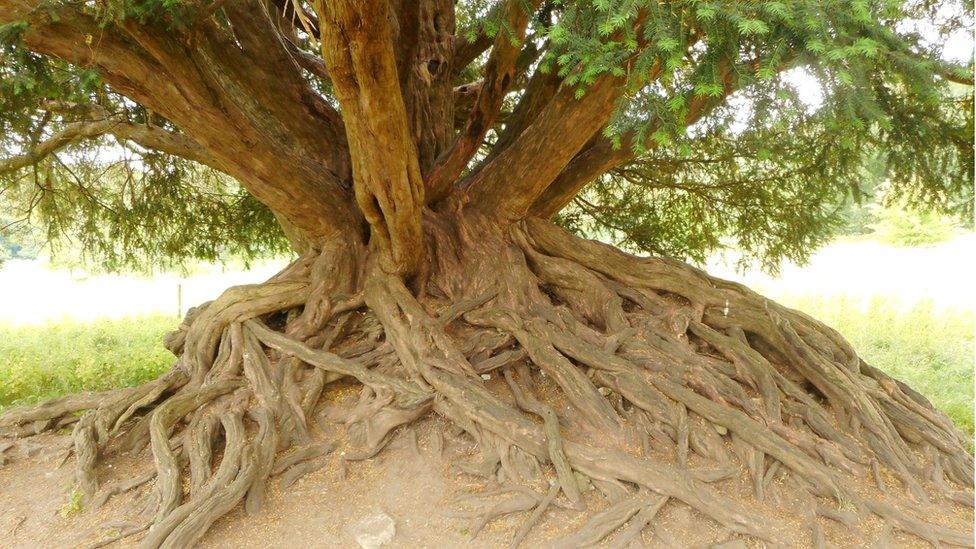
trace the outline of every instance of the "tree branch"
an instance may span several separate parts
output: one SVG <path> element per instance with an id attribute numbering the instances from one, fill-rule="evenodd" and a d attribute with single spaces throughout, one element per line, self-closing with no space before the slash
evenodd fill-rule
<path id="1" fill-rule="evenodd" d="M 306 70 L 311 74 L 326 82 L 331 81 L 325 64 L 321 57 L 312 54 L 302 49 L 289 40 L 287 42 L 289 50 L 298 65 Z"/>
<path id="2" fill-rule="evenodd" d="M 604 72 L 585 88 L 583 96 L 577 99 L 577 89 L 573 86 L 559 86 L 552 99 L 541 108 L 543 101 L 525 107 L 536 112 L 534 118 L 517 137 L 511 140 L 509 146 L 467 178 L 461 186 L 465 193 L 462 199 L 474 209 L 493 217 L 520 219 L 526 215 L 534 201 L 589 140 L 605 125 L 628 86 L 640 86 L 657 79 L 661 72 L 661 65 L 658 61 L 647 73 L 630 76 L 634 61 L 646 45 L 644 39 L 638 39 L 637 48 L 623 62 L 623 70 L 619 77 L 610 72 Z M 639 9 L 635 19 L 636 35 L 641 35 L 647 12 Z M 615 33 L 610 39 L 620 39 L 619 33 Z M 551 86 L 542 86 L 544 97 L 546 88 Z M 522 114 L 531 117 L 532 112 Z"/>
<path id="3" fill-rule="evenodd" d="M 633 133 L 628 131 L 621 138 L 619 147 L 614 147 L 612 143 L 601 135 L 596 134 L 582 151 L 573 158 L 538 198 L 534 202 L 530 210 L 532 215 L 544 218 L 550 218 L 572 201 L 582 188 L 603 174 L 633 159 L 635 154 L 634 150 Z M 723 93 L 719 96 L 692 96 L 688 102 L 689 107 L 684 122 L 686 126 L 695 123 L 710 112 L 734 91 L 737 80 L 736 75 L 728 63 L 723 63 L 719 71 L 724 85 Z M 651 142 L 648 147 L 653 148 L 657 143 Z"/>
<path id="4" fill-rule="evenodd" d="M 20 155 L 14 156 L 0 161 L 0 174 L 7 174 L 38 163 L 48 156 L 68 145 L 90 138 L 101 136 L 107 133 L 111 127 L 119 123 L 118 120 L 107 119 L 103 120 L 70 123 L 47 139 L 40 141 L 28 151 Z"/>
<path id="5" fill-rule="evenodd" d="M 154 150 L 200 163 L 217 169 L 221 169 L 205 150 L 188 136 L 158 127 L 128 121 L 123 113 L 109 114 L 100 108 L 92 112 L 97 115 L 90 120 L 82 120 L 69 123 L 46 139 L 40 141 L 24 153 L 0 161 L 0 174 L 6 174 L 39 163 L 47 157 L 65 147 L 84 140 L 110 135 L 121 141 L 131 141 L 147 149 Z"/>
<path id="6" fill-rule="evenodd" d="M 578 194 L 581 189 L 601 175 L 633 158 L 633 133 L 622 135 L 620 147 L 614 148 L 612 142 L 601 135 L 595 138 L 578 154 L 574 157 L 536 200 L 530 210 L 532 215 L 546 219 L 550 218 L 569 203 Z"/>
<path id="7" fill-rule="evenodd" d="M 453 53 L 453 72 L 455 77 L 459 74 L 479 56 L 490 48 L 494 42 L 483 29 L 479 28 L 470 42 L 468 39 L 468 33 L 465 31 L 459 32 L 454 44 Z"/>
<path id="8" fill-rule="evenodd" d="M 200 163 L 222 171 L 223 169 L 209 154 L 203 147 L 184 134 L 168 131 L 158 127 L 127 122 L 118 124 L 110 129 L 108 133 L 120 141 L 131 141 L 147 149 L 154 150 Z"/>
<path id="9" fill-rule="evenodd" d="M 505 127 L 491 151 L 488 160 L 492 159 L 512 144 L 515 140 L 538 116 L 555 95 L 562 81 L 557 71 L 551 71 L 546 73 L 536 70 L 532 75 L 529 80 L 524 93 L 512 114 L 505 122 Z"/>
<path id="10" fill-rule="evenodd" d="M 256 198 L 314 238 L 360 230 L 361 220 L 345 186 L 348 176 L 348 156 L 339 115 L 308 86 L 296 64 L 290 58 L 273 68 L 250 59 L 267 46 L 280 53 L 285 48 L 270 29 L 273 25 L 264 7 L 247 2 L 254 9 L 245 14 L 234 9 L 237 30 L 255 30 L 252 42 L 237 42 L 210 20 L 196 21 L 192 37 L 174 31 L 161 32 L 130 19 L 104 25 L 70 5 L 39 9 L 39 0 L 6 0 L 0 4 L 0 22 L 25 21 L 29 23 L 22 36 L 24 45 L 37 53 L 58 57 L 78 66 L 96 68 L 111 88 L 170 120 L 202 148 L 230 175 L 237 179 Z"/>
<path id="11" fill-rule="evenodd" d="M 559 173 L 594 133 L 606 123 L 624 89 L 626 79 L 606 73 L 587 88 L 582 98 L 577 100 L 575 87 L 563 87 L 539 115 L 511 145 L 490 162 L 468 183 L 466 200 L 473 208 L 512 219 L 519 219 L 526 213 L 534 200 Z"/>
<path id="12" fill-rule="evenodd" d="M 282 19 L 287 20 L 290 25 L 295 29 L 299 29 L 308 34 L 316 40 L 320 40 L 318 19 L 315 14 L 307 10 L 300 0 L 275 0 L 271 3 L 277 10 Z M 289 17 L 289 11 L 291 11 L 291 15 Z"/>
<path id="13" fill-rule="evenodd" d="M 974 86 L 974 79 L 971 73 L 967 76 L 963 76 L 948 68 L 940 68 L 939 75 L 946 80 L 955 83 L 970 86 Z"/>
<path id="14" fill-rule="evenodd" d="M 426 178 L 428 202 L 435 202 L 446 195 L 478 148 L 497 117 L 506 93 L 515 80 L 517 63 L 519 59 L 528 23 L 533 12 L 541 5 L 541 0 L 528 1 L 531 11 L 525 9 L 526 0 L 509 0 L 505 3 L 503 16 L 514 35 L 502 32 L 498 33 L 484 72 L 484 78 L 466 124 L 449 149 L 442 154 Z"/>

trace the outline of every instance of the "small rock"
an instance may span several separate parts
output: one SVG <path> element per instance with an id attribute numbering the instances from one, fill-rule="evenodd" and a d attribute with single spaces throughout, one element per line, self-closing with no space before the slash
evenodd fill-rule
<path id="1" fill-rule="evenodd" d="M 396 533 L 395 523 L 392 517 L 383 511 L 368 517 L 367 517 L 352 525 L 349 530 L 361 549 L 377 549 L 392 540 Z"/>
<path id="2" fill-rule="evenodd" d="M 480 377 L 484 380 L 489 380 L 491 379 L 491 375 L 489 374 L 481 374 L 482 375 Z"/>

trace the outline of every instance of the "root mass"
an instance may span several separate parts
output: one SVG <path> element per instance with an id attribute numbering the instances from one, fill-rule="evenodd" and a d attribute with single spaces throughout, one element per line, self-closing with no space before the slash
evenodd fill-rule
<path id="1" fill-rule="evenodd" d="M 143 547 L 189 547 L 203 536 L 214 521 L 241 504 L 249 515 L 261 511 L 268 482 L 278 482 L 283 488 L 317 468 L 342 444 L 342 461 L 362 460 L 378 455 L 396 430 L 432 413 L 445 418 L 476 445 L 481 459 L 457 464 L 466 473 L 483 475 L 502 487 L 470 502 L 473 536 L 498 516 L 520 513 L 525 517 L 511 545 L 518 546 L 550 508 L 586 508 L 582 493 L 595 486 L 609 501 L 605 509 L 589 513 L 579 532 L 550 542 L 556 547 L 579 547 L 609 538 L 621 548 L 639 536 L 669 500 L 687 505 L 737 534 L 775 544 L 825 544 L 824 526 L 839 525 L 866 543 L 885 542 L 894 530 L 937 545 L 973 546 L 971 532 L 954 531 L 937 521 L 940 508 L 972 505 L 973 463 L 963 436 L 927 399 L 862 360 L 836 331 L 736 284 L 713 278 L 682 263 L 657 258 L 637 258 L 602 244 L 574 237 L 537 218 L 518 223 L 509 231 L 439 222 L 426 223 L 430 266 L 408 283 L 385 272 L 376 255 L 358 244 L 338 244 L 306 254 L 264 284 L 231 288 L 220 297 L 189 312 L 165 345 L 179 357 L 172 371 L 140 387 L 64 397 L 0 416 L 0 436 L 13 441 L 49 430 L 73 428 L 71 451 L 78 489 L 92 506 L 152 482 L 145 497 L 143 523 L 128 526 L 108 541 L 141 533 Z M 351 409 L 336 410 L 330 415 L 347 426 L 347 441 L 316 441 L 311 419 L 328 384 L 347 379 L 361 384 L 360 399 Z M 116 484 L 99 484 L 99 467 L 119 452 L 142 452 L 154 461 L 154 472 Z M 747 498 L 729 496 L 719 486 L 740 476 L 752 488 Z M 785 513 L 806 526 L 797 534 L 793 525 L 761 510 L 792 501 Z M 867 516 L 885 523 L 881 541 L 866 538 L 860 528 Z M 870 479 L 869 491 L 851 479 Z M 558 390 L 541 391 L 542 381 Z"/>

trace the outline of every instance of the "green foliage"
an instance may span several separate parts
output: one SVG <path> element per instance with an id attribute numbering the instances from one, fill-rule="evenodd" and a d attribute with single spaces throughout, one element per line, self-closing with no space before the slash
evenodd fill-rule
<path id="1" fill-rule="evenodd" d="M 39 326 L 18 326 L 0 325 L 0 408 L 30 403 L 60 395 L 84 391 L 98 391 L 124 386 L 136 385 L 153 379 L 172 366 L 175 359 L 161 344 L 163 334 L 178 324 L 178 319 L 159 315 L 118 320 L 101 320 L 91 323 L 72 321 L 54 322 Z"/>
<path id="2" fill-rule="evenodd" d="M 873 204 L 850 204 L 841 211 L 842 225 L 838 232 L 838 236 L 851 236 L 866 235 L 874 231 L 871 226 L 877 221 Z"/>
<path id="3" fill-rule="evenodd" d="M 72 490 L 68 495 L 67 502 L 59 509 L 59 515 L 63 518 L 67 518 L 81 512 L 84 508 L 83 499 L 83 494 L 77 490 Z"/>
<path id="4" fill-rule="evenodd" d="M 782 303 L 806 312 L 836 329 L 848 339 L 865 361 L 915 389 L 948 415 L 966 433 L 973 435 L 974 387 L 973 360 L 975 318 L 972 311 L 935 310 L 930 303 L 922 303 L 907 309 L 899 309 L 888 297 L 876 296 L 862 309 L 854 298 L 807 295 L 787 295 L 779 299 Z"/>
<path id="5" fill-rule="evenodd" d="M 646 2 L 608 0 L 572 3 L 548 35 L 555 45 L 544 59 L 571 82 L 586 82 L 621 65 L 627 65 L 631 90 L 603 135 L 638 152 L 633 162 L 600 178 L 560 215 L 559 222 L 577 232 L 604 235 L 631 249 L 699 260 L 725 245 L 743 249 L 746 260 L 757 260 L 773 271 L 782 260 L 804 261 L 812 250 L 843 227 L 846 213 L 866 199 L 877 181 L 886 181 L 883 197 L 971 220 L 973 213 L 973 87 L 953 84 L 942 76 L 961 69 L 939 59 L 941 43 L 912 30 L 919 19 L 935 23 L 944 35 L 969 25 L 972 13 L 967 6 L 939 6 L 956 17 L 938 17 L 934 6 L 905 2 Z M 641 79 L 654 67 L 661 67 L 661 77 L 650 83 Z M 813 86 L 821 97 L 816 104 L 802 96 Z M 695 123 L 696 109 L 708 115 Z"/>
<path id="6" fill-rule="evenodd" d="M 80 253 L 91 267 L 107 270 L 173 268 L 194 260 L 214 261 L 237 257 L 247 260 L 283 254 L 290 248 L 272 214 L 230 177 L 195 163 L 102 135 L 71 143 L 24 168 L 0 174 L 0 238 L 49 244 L 56 255 L 61 248 Z M 171 131 L 178 130 L 170 122 L 106 87 L 95 70 L 73 65 L 59 59 L 34 54 L 20 44 L 23 24 L 0 25 L 0 160 L 16 156 L 77 123 L 91 120 L 93 113 L 124 114 L 127 122 L 154 126 Z M 158 10 L 172 2 L 143 2 L 115 15 L 130 17 L 147 9 Z"/>
<path id="7" fill-rule="evenodd" d="M 774 117 L 741 132 L 730 129 L 736 114 L 730 109 L 716 114 L 707 127 L 702 127 L 694 149 L 681 142 L 651 148 L 632 164 L 616 169 L 584 190 L 572 206 L 562 211 L 557 221 L 576 231 L 592 234 L 611 227 L 610 239 L 627 248 L 701 262 L 718 249 L 729 246 L 741 251 L 744 261 L 760 260 L 771 271 L 784 259 L 802 262 L 811 252 L 837 233 L 842 225 L 844 205 L 865 196 L 860 183 L 866 175 L 860 166 L 860 153 L 841 144 L 842 136 L 826 130 L 817 116 L 798 126 Z"/>
<path id="8" fill-rule="evenodd" d="M 247 260 L 285 254 L 289 249 L 280 228 L 270 212 L 227 176 L 180 159 L 147 152 L 140 157 L 138 170 L 123 162 L 104 167 L 94 150 L 84 157 L 79 152 L 70 165 L 58 158 L 39 164 L 21 178 L 36 180 L 35 184 L 14 184 L 0 199 L 0 212 L 19 221 L 7 227 L 7 232 L 18 230 L 49 244 L 56 258 L 62 250 L 69 255 L 77 251 L 92 268 L 104 270 L 139 269 L 164 269 L 187 265 L 192 260 L 221 261 L 236 257 Z M 36 183 L 37 178 L 43 178 L 44 184 Z"/>
<path id="9" fill-rule="evenodd" d="M 901 246 L 916 246 L 936 244 L 948 240 L 960 231 L 958 223 L 952 218 L 930 210 L 919 210 L 907 208 L 875 206 L 874 210 L 877 221 L 871 226 L 876 237 L 884 242 Z"/>
<path id="10" fill-rule="evenodd" d="M 699 260 L 721 246 L 734 245 L 773 270 L 783 259 L 801 260 L 842 225 L 847 214 L 868 195 L 867 173 L 886 183 L 885 198 L 973 220 L 973 87 L 950 82 L 972 77 L 972 64 L 962 67 L 943 60 L 946 37 L 972 26 L 972 3 L 880 0 L 734 2 L 717 0 L 556 0 L 543 2 L 532 18 L 526 44 L 545 53 L 527 69 L 558 74 L 579 98 L 602 75 L 618 76 L 627 90 L 602 135 L 636 152 L 634 160 L 597 180 L 559 220 L 577 231 L 610 235 L 631 249 Z M 73 143 L 32 166 L 0 176 L 0 217 L 16 216 L 54 242 L 83 247 L 89 258 L 107 268 L 181 263 L 190 259 L 210 260 L 234 253 L 248 259 L 281 252 L 287 246 L 270 213 L 224 177 L 188 162 L 104 137 Z M 0 159 L 16 155 L 78 121 L 92 105 L 129 121 L 178 132 L 172 123 L 106 85 L 94 69 L 30 52 L 21 41 L 26 25 L 15 22 L 0 27 Z M 171 0 L 111 0 L 79 5 L 105 27 L 120 22 L 151 27 L 153 32 L 182 33 L 190 44 L 201 5 Z M 467 0 L 456 4 L 457 27 L 466 39 L 512 35 L 498 1 Z M 460 73 L 456 85 L 478 80 L 487 54 Z M 329 84 L 311 76 L 313 88 L 335 105 Z M 39 7 L 56 17 L 59 2 L 51 0 Z M 299 35 L 298 46 L 310 51 L 313 40 Z M 225 25 L 222 13 L 204 11 Z M 511 108 L 519 93 L 513 93 L 505 102 Z M 816 102 L 804 95 L 817 90 Z"/>

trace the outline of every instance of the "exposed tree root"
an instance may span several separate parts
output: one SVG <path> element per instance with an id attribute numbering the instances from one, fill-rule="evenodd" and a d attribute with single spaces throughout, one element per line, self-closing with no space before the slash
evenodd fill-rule
<path id="1" fill-rule="evenodd" d="M 930 520 L 939 506 L 972 505 L 973 465 L 962 434 L 920 395 L 862 361 L 836 331 L 735 284 L 718 280 L 684 264 L 656 258 L 636 258 L 599 243 L 577 239 L 547 223 L 529 219 L 507 234 L 430 224 L 432 267 L 411 289 L 379 267 L 374 255 L 354 245 L 336 245 L 301 258 L 265 284 L 232 288 L 216 300 L 195 309 L 165 343 L 180 358 L 172 372 L 142 386 L 104 393 L 67 396 L 0 417 L 0 436 L 13 439 L 72 425 L 77 488 L 95 504 L 156 479 L 147 503 L 145 547 L 183 547 L 196 543 L 216 520 L 241 503 L 248 513 L 260 512 L 267 482 L 277 479 L 283 487 L 323 465 L 338 442 L 315 442 L 309 421 L 327 384 L 349 377 L 363 385 L 357 405 L 332 414 L 349 427 L 344 460 L 368 459 L 382 450 L 395 430 L 433 412 L 446 418 L 478 444 L 482 460 L 458 466 L 504 484 L 498 500 L 481 501 L 472 513 L 472 536 L 500 515 L 529 513 L 511 542 L 518 547 L 550 506 L 583 509 L 582 491 L 593 485 L 611 501 L 576 533 L 553 543 L 565 547 L 595 544 L 611 535 L 620 548 L 637 538 L 668 500 L 680 500 L 735 533 L 777 544 L 796 538 L 787 525 L 757 509 L 784 488 L 774 481 L 784 479 L 814 505 L 792 511 L 809 525 L 809 544 L 825 545 L 824 519 L 857 534 L 863 517 L 876 514 L 889 527 L 933 543 L 972 546 L 971 532 L 954 531 Z M 98 465 L 115 453 L 140 450 L 149 445 L 155 470 L 124 482 L 100 487 Z M 744 473 L 754 502 L 730 497 L 715 486 Z M 853 477 L 873 479 L 872 494 L 852 487 Z M 543 392 L 535 385 L 542 375 L 559 390 Z M 507 392 L 483 380 L 500 374 Z M 117 533 L 120 537 L 142 532 L 138 523 Z M 910 505 L 892 505 L 906 493 L 914 500 Z M 0 460 L 10 445 L 0 441 Z M 435 452 L 445 445 L 439 432 Z"/>

